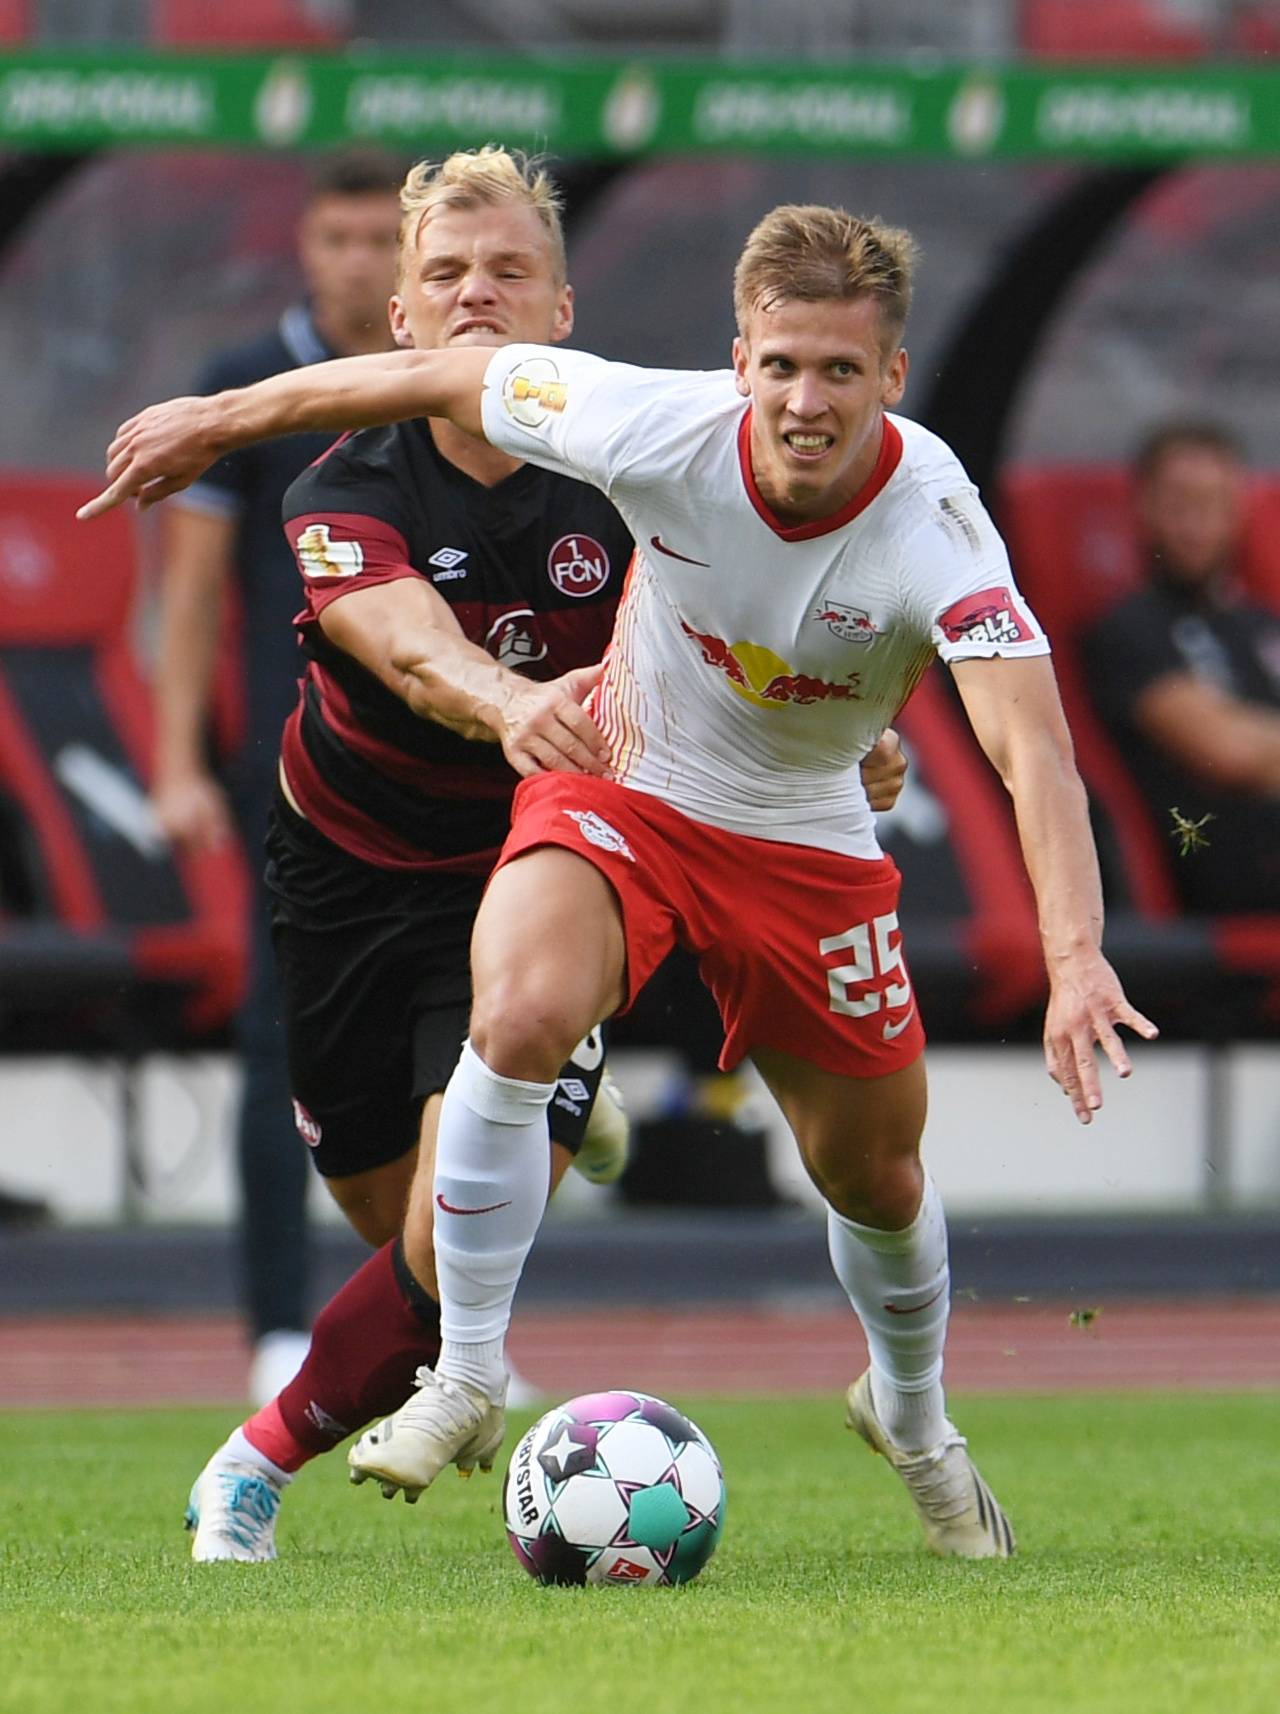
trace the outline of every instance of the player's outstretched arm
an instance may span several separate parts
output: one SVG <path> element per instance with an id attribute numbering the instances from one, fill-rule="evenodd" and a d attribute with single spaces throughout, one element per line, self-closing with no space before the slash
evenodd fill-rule
<path id="1" fill-rule="evenodd" d="M 480 437 L 482 382 L 492 351 L 470 348 L 448 351 L 398 351 L 338 359 L 289 371 L 246 387 L 210 395 L 176 398 L 147 408 L 121 425 L 107 452 L 106 487 L 76 514 L 88 520 L 134 497 L 143 509 L 186 487 L 222 455 L 240 447 L 288 433 L 358 429 L 421 416 L 444 417 Z"/>
<path id="2" fill-rule="evenodd" d="M 1050 991 L 1043 1038 L 1049 1073 L 1069 1097 L 1077 1117 L 1085 1124 L 1103 1103 L 1093 1048 L 1100 1045 L 1120 1077 L 1128 1077 L 1132 1067 L 1116 1027 L 1123 1024 L 1147 1040 L 1159 1034 L 1155 1025 L 1130 1005 L 1114 971 L 1101 952 L 1104 902 L 1084 789 L 1075 766 L 1072 746 L 1048 656 L 1025 659 L 960 660 L 952 664 L 954 677 L 969 719 L 984 750 L 1012 796 L 1025 864 L 1034 890 Z"/>
<path id="3" fill-rule="evenodd" d="M 470 739 L 501 744 L 509 762 L 521 776 L 541 771 L 606 772 L 609 756 L 606 742 L 581 704 L 600 676 L 599 666 L 580 669 L 548 683 L 533 682 L 501 665 L 484 649 L 467 639 L 448 604 L 424 582 L 405 578 L 349 593 L 325 606 L 318 621 L 327 638 L 363 664 L 420 717 L 433 720 Z"/>

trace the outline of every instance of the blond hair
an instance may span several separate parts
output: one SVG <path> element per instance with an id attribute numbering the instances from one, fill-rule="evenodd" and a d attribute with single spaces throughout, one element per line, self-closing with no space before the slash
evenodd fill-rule
<path id="1" fill-rule="evenodd" d="M 410 169 L 400 190 L 401 220 L 399 234 L 400 271 L 403 277 L 405 256 L 417 238 L 427 211 L 439 205 L 465 210 L 516 202 L 534 210 L 549 240 L 557 286 L 565 283 L 567 268 L 561 216 L 562 197 L 538 159 L 494 145 L 485 145 L 477 150 L 456 151 L 438 165 L 424 160 Z"/>
<path id="2" fill-rule="evenodd" d="M 765 216 L 749 236 L 734 273 L 734 305 L 740 334 L 751 311 L 789 301 L 853 300 L 868 295 L 879 303 L 886 335 L 884 355 L 889 356 L 901 341 L 911 302 L 912 270 L 919 250 L 909 232 L 849 214 L 845 209 L 813 205 L 781 205 Z"/>

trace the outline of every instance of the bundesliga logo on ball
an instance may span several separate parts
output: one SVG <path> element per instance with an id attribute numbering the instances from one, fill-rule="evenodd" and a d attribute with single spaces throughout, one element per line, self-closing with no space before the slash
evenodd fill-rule
<path id="1" fill-rule="evenodd" d="M 525 1434 L 511 1457 L 502 1498 L 508 1536 L 519 1563 L 542 1584 L 677 1584 L 694 1579 L 712 1556 L 724 1525 L 725 1487 L 718 1459 L 705 1435 L 674 1407 L 647 1394 L 626 1390 L 580 1396 L 547 1413 Z"/>

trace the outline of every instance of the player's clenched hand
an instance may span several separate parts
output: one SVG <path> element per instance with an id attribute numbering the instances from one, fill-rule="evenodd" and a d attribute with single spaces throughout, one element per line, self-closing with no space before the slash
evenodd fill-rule
<path id="1" fill-rule="evenodd" d="M 1094 1048 L 1100 1046 L 1120 1077 L 1129 1077 L 1132 1067 L 1116 1028 L 1122 1024 L 1149 1041 L 1159 1034 L 1157 1027 L 1128 1003 L 1116 973 L 1099 952 L 1089 952 L 1050 971 L 1051 986 L 1044 1031 L 1044 1048 L 1049 1074 L 1069 1098 L 1078 1119 L 1087 1125 L 1102 1101 Z"/>
<path id="2" fill-rule="evenodd" d="M 877 742 L 863 759 L 860 768 L 862 780 L 871 810 L 878 813 L 892 809 L 900 794 L 907 774 L 908 763 L 897 732 L 892 728 L 886 728 Z"/>
<path id="3" fill-rule="evenodd" d="M 582 705 L 601 679 L 604 664 L 576 669 L 546 684 L 523 681 L 503 709 L 502 750 L 513 767 L 522 777 L 543 771 L 566 771 L 602 775 L 607 771 L 611 757 L 605 739 Z"/>
<path id="4" fill-rule="evenodd" d="M 105 489 L 76 512 L 79 520 L 91 519 L 135 497 L 141 510 L 187 487 L 226 450 L 226 435 L 215 400 L 191 395 L 149 407 L 122 424 L 108 448 Z"/>

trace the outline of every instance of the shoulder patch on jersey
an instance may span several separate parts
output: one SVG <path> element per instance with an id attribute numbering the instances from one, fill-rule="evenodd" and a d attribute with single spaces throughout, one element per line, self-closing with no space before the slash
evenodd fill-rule
<path id="1" fill-rule="evenodd" d="M 938 623 L 946 639 L 951 643 L 968 642 L 983 644 L 1012 644 L 1033 641 L 1033 632 L 1007 586 L 994 586 L 959 599 L 940 616 Z"/>
<path id="2" fill-rule="evenodd" d="M 364 555 L 362 546 L 357 540 L 332 541 L 329 524 L 313 523 L 297 537 L 296 550 L 303 575 L 314 578 L 343 578 L 359 576 L 364 567 Z"/>
<path id="3" fill-rule="evenodd" d="M 542 426 L 549 416 L 563 411 L 567 401 L 568 385 L 560 377 L 559 369 L 552 358 L 539 356 L 522 359 L 505 377 L 502 388 L 503 405 L 508 415 L 524 427 L 534 429 Z"/>

